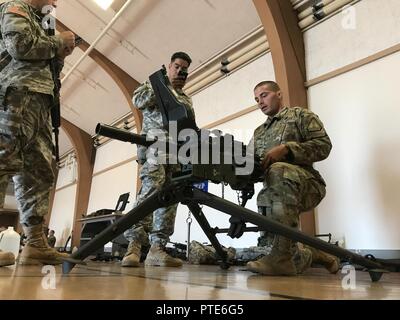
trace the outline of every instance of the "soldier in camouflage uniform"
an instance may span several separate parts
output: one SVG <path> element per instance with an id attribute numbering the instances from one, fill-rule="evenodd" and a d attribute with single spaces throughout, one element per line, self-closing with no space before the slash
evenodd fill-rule
<path id="1" fill-rule="evenodd" d="M 255 130 L 250 146 L 254 143 L 254 151 L 261 158 L 264 171 L 265 169 L 264 186 L 256 198 L 260 213 L 274 220 L 294 228 L 299 228 L 299 213 L 314 209 L 325 196 L 325 182 L 318 172 L 312 167 L 313 163 L 327 158 L 332 147 L 331 142 L 318 116 L 306 109 L 296 107 L 292 108 L 284 107 L 282 103 L 282 94 L 278 85 L 271 81 L 265 81 L 258 84 L 254 90 L 255 99 L 262 112 L 268 116 L 267 120 Z M 272 234 L 263 236 L 269 237 L 272 244 L 271 253 L 256 261 L 249 262 L 247 266 L 248 270 L 268 275 L 292 275 L 299 274 L 306 270 L 313 262 L 322 263 L 330 272 L 335 273 L 339 267 L 338 259 L 309 247 L 301 247 L 296 243 L 284 237 Z"/>
<path id="2" fill-rule="evenodd" d="M 0 208 L 4 208 L 5 201 L 6 195 L 6 191 L 9 183 L 9 179 L 7 175 L 2 175 L 4 176 L 0 176 Z"/>
<path id="3" fill-rule="evenodd" d="M 0 16 L 1 29 L 0 50 L 1 58 L 0 83 L 0 180 L 4 186 L 4 181 L 12 177 L 15 185 L 15 194 L 20 214 L 20 219 L 27 241 L 19 259 L 19 264 L 57 264 L 61 262 L 62 255 L 48 246 L 46 237 L 43 232 L 44 217 L 48 212 L 50 191 L 53 187 L 54 177 L 51 164 L 53 146 L 51 133 L 50 109 L 53 102 L 53 90 L 54 84 L 49 63 L 50 59 L 57 57 L 62 60 L 71 53 L 75 45 L 75 40 L 73 32 L 64 32 L 56 36 L 48 36 L 42 26 L 43 15 L 41 10 L 46 6 L 56 6 L 56 0 L 18 0 L 7 2 L 1 5 Z M 0 266 L 15 263 L 9 253 L 0 252 Z M 1 200 L 5 195 L 0 195 Z"/>
<path id="4" fill-rule="evenodd" d="M 148 244 L 150 239 L 151 247 L 145 261 L 145 266 L 161 266 L 178 267 L 182 265 L 182 260 L 169 256 L 165 251 L 165 246 L 173 233 L 177 206 L 177 204 L 166 208 L 160 208 L 153 212 L 153 216 L 149 215 L 139 223 L 128 230 L 124 234 L 128 241 L 130 241 L 127 252 L 124 257 L 121 264 L 124 267 L 139 267 L 141 247 Z M 156 190 L 161 188 L 170 178 L 171 172 L 175 169 L 173 165 L 167 165 L 149 161 L 149 154 L 147 148 L 143 147 L 138 147 L 138 161 L 142 165 L 139 175 L 142 185 L 137 198 L 136 205 L 140 203 Z M 147 135 L 151 137 L 161 131 L 167 133 L 163 128 L 162 115 L 156 103 L 154 92 L 150 83 L 147 81 L 135 90 L 133 100 L 134 105 L 143 113 L 143 125 L 141 134 Z M 187 71 L 192 59 L 185 53 L 181 52 L 173 53 L 167 72 L 169 80 L 172 86 L 170 88 L 178 100 L 186 106 L 190 114 L 194 119 L 194 112 L 191 99 L 182 90 L 185 84 L 186 80 L 179 76 L 179 71 Z"/>

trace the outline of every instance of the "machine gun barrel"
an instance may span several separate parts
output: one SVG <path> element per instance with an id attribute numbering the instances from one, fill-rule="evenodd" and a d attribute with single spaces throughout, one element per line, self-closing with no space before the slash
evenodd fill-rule
<path id="1" fill-rule="evenodd" d="M 107 137 L 125 142 L 131 142 L 129 143 L 145 146 L 147 147 L 151 145 L 156 141 L 154 140 L 148 140 L 147 141 L 146 136 L 135 134 L 129 131 L 123 129 L 119 129 L 111 126 L 99 123 L 96 127 L 96 131 L 95 129 L 96 134 Z"/>

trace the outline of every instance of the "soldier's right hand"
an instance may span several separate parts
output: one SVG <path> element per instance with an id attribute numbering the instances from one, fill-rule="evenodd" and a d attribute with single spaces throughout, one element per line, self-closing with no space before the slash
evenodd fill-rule
<path id="1" fill-rule="evenodd" d="M 59 36 L 62 40 L 63 44 L 62 48 L 60 48 L 60 50 L 61 52 L 67 49 L 67 48 L 72 51 L 75 46 L 75 34 L 72 32 L 70 31 L 60 32 Z"/>

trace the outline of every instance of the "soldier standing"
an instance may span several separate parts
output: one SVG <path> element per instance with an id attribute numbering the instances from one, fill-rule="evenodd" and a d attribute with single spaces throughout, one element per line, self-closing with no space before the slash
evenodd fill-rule
<path id="1" fill-rule="evenodd" d="M 17 0 L 4 3 L 1 7 L 0 15 L 1 29 L 0 50 L 1 57 L 0 86 L 0 182 L 12 176 L 14 182 L 16 198 L 20 214 L 20 221 L 27 239 L 19 259 L 20 264 L 60 264 L 62 255 L 48 245 L 46 237 L 43 231 L 44 216 L 49 212 L 49 195 L 53 186 L 54 176 L 51 164 L 53 147 L 51 132 L 50 109 L 53 104 L 53 95 L 54 83 L 50 67 L 50 59 L 57 58 L 61 60 L 71 53 L 75 45 L 75 38 L 73 32 L 63 32 L 55 36 L 48 36 L 42 25 L 42 21 L 44 17 L 42 13 L 47 6 L 56 7 L 57 0 Z M 10 253 L 0 252 L 0 266 L 14 263 L 14 256 Z"/>
<path id="2" fill-rule="evenodd" d="M 327 158 L 332 147 L 330 139 L 317 115 L 308 110 L 299 107 L 289 108 L 284 106 L 282 102 L 282 94 L 278 84 L 272 81 L 264 81 L 256 85 L 254 92 L 255 99 L 262 112 L 268 116 L 267 120 L 255 130 L 252 141 L 255 153 L 261 158 L 264 172 L 264 187 L 257 196 L 257 203 L 260 213 L 278 222 L 294 228 L 299 228 L 299 213 L 310 210 L 316 207 L 324 197 L 326 193 L 326 185 L 320 174 L 312 167 L 313 163 Z M 270 254 L 256 261 L 247 263 L 248 270 L 268 275 L 293 275 L 302 273 L 314 262 L 323 264 L 331 273 L 337 273 L 339 266 L 339 262 L 337 258 L 310 247 L 301 247 L 295 242 L 282 236 L 265 234 L 272 244 L 272 249 Z"/>
<path id="3" fill-rule="evenodd" d="M 176 216 L 177 204 L 164 208 L 160 208 L 153 212 L 153 216 L 149 215 L 144 219 L 123 234 L 130 241 L 127 252 L 124 257 L 121 264 L 124 267 L 135 267 L 139 266 L 142 245 L 147 245 L 150 240 L 151 247 L 145 261 L 145 266 L 157 266 L 178 267 L 182 265 L 182 260 L 169 256 L 165 251 L 165 247 L 174 231 L 175 217 Z M 170 165 L 161 164 L 150 161 L 146 154 L 147 148 L 138 145 L 138 161 L 142 166 L 139 174 L 142 184 L 135 206 L 140 203 L 154 191 L 161 188 L 169 179 L 171 171 L 174 168 Z M 133 100 L 134 105 L 143 113 L 143 126 L 141 134 L 148 135 L 153 135 L 162 130 L 166 133 L 163 127 L 162 115 L 159 108 L 156 103 L 154 92 L 150 83 L 147 81 L 135 90 Z M 194 120 L 194 114 L 191 98 L 186 95 L 183 90 L 187 78 L 179 75 L 180 71 L 187 72 L 192 60 L 185 52 L 177 52 L 172 55 L 170 63 L 168 67 L 167 73 L 171 86 L 170 88 L 178 100 L 185 105 Z"/>

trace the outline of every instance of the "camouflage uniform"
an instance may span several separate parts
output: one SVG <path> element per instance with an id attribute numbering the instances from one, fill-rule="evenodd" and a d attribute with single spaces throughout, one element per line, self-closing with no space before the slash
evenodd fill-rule
<path id="1" fill-rule="evenodd" d="M 149 242 L 148 233 L 150 233 L 150 240 L 151 244 L 159 244 L 163 247 L 169 241 L 169 237 L 173 235 L 177 204 L 164 208 L 159 208 L 153 212 L 153 216 L 149 215 L 144 219 L 123 234 L 129 242 L 135 240 L 146 246 Z M 139 162 L 142 166 L 139 173 L 142 185 L 137 197 L 135 205 L 137 205 L 147 198 L 154 191 L 161 188 L 170 178 L 171 172 L 176 168 L 173 166 L 149 162 L 146 155 L 147 148 L 143 147 L 138 147 L 138 158 Z M 156 103 L 154 92 L 150 83 L 147 81 L 135 90 L 133 100 L 134 105 L 143 113 L 143 125 L 141 134 L 151 136 L 161 129 L 164 133 L 168 133 L 163 127 L 162 115 Z M 177 99 L 186 106 L 194 119 L 194 112 L 191 99 L 181 90 L 175 90 L 170 87 Z"/>
<path id="2" fill-rule="evenodd" d="M 319 118 L 313 112 L 296 106 L 295 108 L 284 108 L 276 115 L 267 119 L 264 123 L 255 130 L 253 138 L 255 153 L 263 159 L 265 152 L 276 146 L 283 144 L 289 149 L 289 153 L 284 161 L 273 163 L 265 174 L 264 185 L 257 198 L 257 204 L 261 214 L 294 228 L 299 228 L 299 213 L 315 208 L 325 196 L 325 182 L 317 171 L 312 167 L 313 163 L 327 158 L 332 147 L 330 140 Z M 273 244 L 272 253 L 289 253 L 292 257 L 298 273 L 302 272 L 311 261 L 311 252 L 300 248 L 294 243 L 280 236 L 264 234 L 264 238 L 269 238 L 269 242 Z"/>
<path id="3" fill-rule="evenodd" d="M 9 181 L 9 177 L 6 175 L 0 175 L 0 208 L 4 208 L 4 206 L 6 194 L 7 189 Z"/>
<path id="4" fill-rule="evenodd" d="M 52 103 L 53 89 L 54 84 L 49 65 L 49 59 L 54 58 L 57 52 L 62 45 L 62 41 L 58 36 L 48 37 L 42 27 L 40 13 L 23 1 L 10 1 L 2 5 L 0 15 L 1 28 L 0 51 L 1 56 L 0 89 L 0 181 L 4 181 L 6 176 L 12 176 L 15 186 L 15 195 L 19 207 L 21 223 L 26 226 L 36 225 L 43 222 L 43 216 L 47 214 L 49 203 L 49 193 L 53 185 L 54 177 L 51 164 L 53 147 L 49 111 Z"/>
<path id="5" fill-rule="evenodd" d="M 205 245 L 200 243 L 196 241 L 191 241 L 189 251 L 189 262 L 192 264 L 218 264 L 219 258 L 214 247 L 210 245 Z M 223 249 L 227 255 L 227 261 L 233 265 L 235 257 L 237 251 L 232 247 L 227 248 L 223 247 Z"/>

